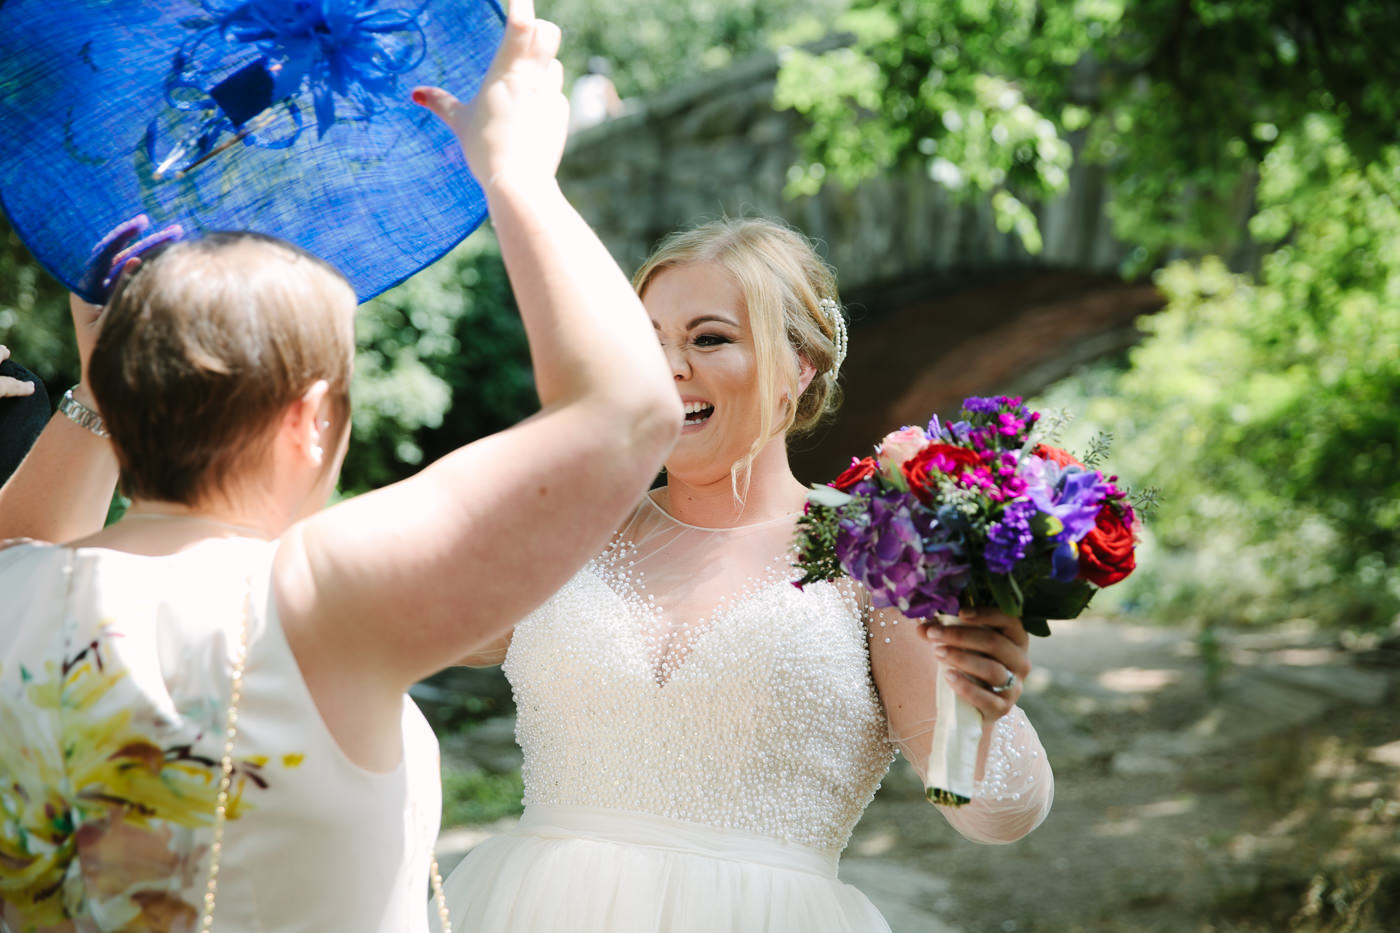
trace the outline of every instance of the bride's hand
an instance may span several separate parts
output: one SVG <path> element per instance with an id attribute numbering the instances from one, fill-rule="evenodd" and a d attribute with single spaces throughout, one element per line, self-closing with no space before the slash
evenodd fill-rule
<path id="1" fill-rule="evenodd" d="M 533 0 L 511 0 L 503 41 L 475 97 L 467 104 L 442 88 L 420 87 L 413 91 L 413 100 L 433 112 L 451 128 L 458 139 L 473 175 L 486 190 L 508 177 L 527 183 L 553 179 L 561 158 L 567 134 L 568 102 L 563 93 L 563 69 L 556 57 L 562 36 L 557 25 L 534 17 Z"/>
<path id="2" fill-rule="evenodd" d="M 987 723 L 1007 714 L 1022 693 L 1024 680 L 1032 668 L 1028 654 L 1029 638 L 1019 619 L 994 610 L 960 611 L 957 624 L 925 623 L 922 633 L 935 645 L 934 652 L 952 675 L 951 684 L 955 692 L 981 712 Z"/>

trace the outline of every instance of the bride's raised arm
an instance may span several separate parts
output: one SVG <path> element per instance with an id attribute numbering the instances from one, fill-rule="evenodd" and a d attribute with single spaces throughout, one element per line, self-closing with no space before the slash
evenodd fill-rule
<path id="1" fill-rule="evenodd" d="M 923 780 L 927 778 L 927 768 L 937 716 L 936 687 L 938 677 L 951 677 L 954 691 L 982 712 L 984 724 L 977 754 L 976 783 L 972 802 L 960 807 L 939 806 L 949 823 L 971 841 L 991 844 L 1012 842 L 1028 834 L 1046 818 L 1053 799 L 1053 774 L 1047 756 L 1031 723 L 1015 703 L 1031 666 L 1025 649 L 1028 639 L 1018 620 L 992 611 L 957 619 L 958 624 L 938 625 L 908 619 L 894 609 L 872 609 L 867 613 L 872 674 L 888 718 L 890 736 Z M 990 690 L 986 684 L 1002 684 L 1009 673 L 1016 675 L 1012 689 L 1000 693 Z"/>

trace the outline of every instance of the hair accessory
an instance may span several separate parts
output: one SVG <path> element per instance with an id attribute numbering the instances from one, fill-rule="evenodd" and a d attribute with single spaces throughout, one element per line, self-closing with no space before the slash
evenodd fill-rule
<path id="1" fill-rule="evenodd" d="M 362 301 L 402 281 L 447 252 L 483 221 L 486 201 L 449 129 L 409 99 L 414 85 L 444 86 L 465 101 L 476 93 L 504 33 L 504 15 L 495 0 L 181 0 L 128 0 L 116 4 L 81 0 L 9 0 L 0 3 L 0 198 L 13 228 L 40 263 L 66 286 L 98 304 L 97 290 L 81 288 L 95 235 L 141 212 L 154 230 L 178 226 L 191 236 L 215 230 L 254 230 L 288 240 L 341 269 Z M 63 204 L 55 210 L 53 191 L 64 191 Z"/>
<path id="2" fill-rule="evenodd" d="M 79 401 L 74 395 L 74 389 L 70 388 L 64 394 L 58 406 L 57 410 L 79 426 L 91 432 L 99 437 L 106 438 L 110 436 L 105 428 L 105 424 L 100 414 Z"/>
<path id="3" fill-rule="evenodd" d="M 848 346 L 848 328 L 838 303 L 832 297 L 822 297 L 817 303 L 831 326 L 833 333 L 832 340 L 835 351 L 835 358 L 832 368 L 833 377 L 838 371 L 847 356 Z"/>

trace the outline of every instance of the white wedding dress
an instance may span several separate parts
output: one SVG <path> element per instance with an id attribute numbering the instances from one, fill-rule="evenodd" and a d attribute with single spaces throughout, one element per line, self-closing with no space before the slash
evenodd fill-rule
<path id="1" fill-rule="evenodd" d="M 516 828 L 473 849 L 445 883 L 454 930 L 500 933 L 664 933 L 888 931 L 887 925 L 865 895 L 836 879 L 838 858 L 893 758 L 896 745 L 872 679 L 867 629 L 854 587 L 823 583 L 799 590 L 792 585 L 793 517 L 718 531 L 684 525 L 647 498 L 607 549 L 516 628 L 504 667 L 516 695 L 518 740 L 524 752 L 525 813 Z M 1050 769 L 1025 717 L 1015 710 L 999 727 L 981 800 L 951 817 L 965 836 L 994 839 L 1004 824 L 1039 821 L 1049 804 Z"/>

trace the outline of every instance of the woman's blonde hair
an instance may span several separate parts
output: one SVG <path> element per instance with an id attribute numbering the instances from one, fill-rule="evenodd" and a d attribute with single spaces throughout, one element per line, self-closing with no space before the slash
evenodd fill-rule
<path id="1" fill-rule="evenodd" d="M 90 385 L 112 437 L 124 491 L 131 497 L 193 504 L 227 489 L 263 460 L 277 417 L 319 379 L 328 381 L 331 411 L 327 437 L 338 439 L 349 423 L 349 387 L 354 351 L 353 322 L 356 299 L 344 277 L 328 263 L 284 241 L 254 233 L 216 233 L 173 244 L 144 263 L 120 284 L 105 312 L 89 366 Z"/>
<path id="2" fill-rule="evenodd" d="M 710 261 L 726 269 L 739 286 L 744 297 L 754 341 L 760 399 L 770 399 L 785 389 L 786 399 L 797 398 L 796 404 L 786 403 L 775 425 L 770 405 L 760 404 L 760 431 L 748 453 L 731 467 L 736 497 L 741 499 L 747 490 L 749 467 L 766 442 L 776 435 L 793 436 L 809 431 L 840 404 L 840 388 L 836 382 L 844 331 L 834 272 L 802 234 L 780 223 L 765 219 L 720 219 L 673 233 L 663 240 L 633 276 L 633 285 L 639 296 L 665 268 Z M 806 389 L 798 394 L 799 357 L 810 363 L 816 372 Z"/>

